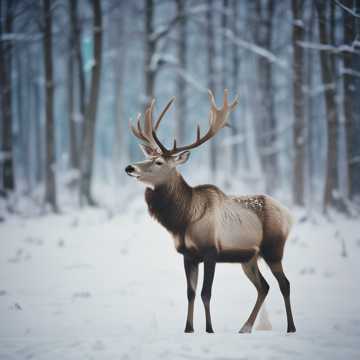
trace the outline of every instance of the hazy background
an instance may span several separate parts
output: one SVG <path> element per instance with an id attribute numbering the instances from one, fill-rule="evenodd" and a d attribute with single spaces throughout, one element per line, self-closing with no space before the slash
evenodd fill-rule
<path id="1" fill-rule="evenodd" d="M 340 1 L 208 0 L 63 1 L 1 0 L 1 50 L 0 57 L 1 85 L 1 127 L 0 186 L 10 208 L 16 209 L 14 197 L 26 197 L 41 207 L 47 202 L 49 210 L 61 210 L 64 193 L 70 189 L 75 200 L 83 205 L 101 203 L 103 194 L 92 192 L 93 181 L 109 184 L 121 192 L 121 183 L 128 182 L 122 169 L 130 162 L 142 157 L 135 138 L 129 132 L 128 123 L 155 96 L 157 114 L 173 95 L 178 98 L 161 126 L 160 136 L 169 145 L 175 134 L 179 144 L 189 142 L 195 138 L 197 122 L 201 124 L 202 132 L 206 131 L 209 106 L 207 88 L 212 89 L 219 105 L 222 100 L 223 89 L 228 87 L 231 97 L 240 94 L 240 105 L 231 118 L 231 128 L 223 129 L 216 139 L 193 152 L 191 163 L 185 168 L 191 173 L 204 171 L 203 182 L 213 181 L 226 188 L 239 181 L 254 190 L 275 194 L 295 204 L 324 211 L 331 207 L 350 214 L 360 190 L 360 102 L 355 100 L 360 96 L 359 1 Z"/>
<path id="2" fill-rule="evenodd" d="M 360 0 L 345 0 L 198 0 L 102 0 L 0 0 L 0 360 L 128 359 L 201 359 L 360 359 L 359 275 L 360 227 Z M 277 282 L 263 262 L 259 265 L 271 288 L 266 301 L 272 331 L 255 331 L 250 335 L 236 334 L 255 304 L 256 292 L 237 263 L 217 265 L 211 305 L 215 334 L 205 334 L 205 322 L 200 295 L 195 302 L 194 334 L 183 334 L 187 304 L 186 285 L 182 258 L 175 250 L 170 235 L 148 215 L 143 196 L 144 186 L 125 174 L 125 165 L 144 158 L 127 124 L 156 96 L 155 117 L 174 94 L 177 100 L 160 126 L 159 137 L 169 147 L 175 135 L 180 145 L 194 141 L 198 122 L 204 134 L 208 126 L 208 87 L 214 92 L 218 106 L 222 103 L 223 90 L 228 87 L 231 100 L 238 92 L 241 102 L 230 118 L 231 127 L 223 129 L 213 140 L 193 151 L 188 162 L 179 169 L 191 185 L 214 182 L 226 192 L 240 195 L 266 191 L 286 204 L 296 220 L 286 245 L 283 266 L 291 284 L 291 300 L 297 332 L 287 336 L 285 308 Z"/>

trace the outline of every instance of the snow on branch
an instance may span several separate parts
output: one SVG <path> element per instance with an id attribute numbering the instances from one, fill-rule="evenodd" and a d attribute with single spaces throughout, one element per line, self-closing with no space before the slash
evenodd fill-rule
<path id="1" fill-rule="evenodd" d="M 333 0 L 335 3 L 345 11 L 349 13 L 356 18 L 360 18 L 360 14 L 358 14 L 350 8 L 349 8 L 343 4 L 338 0 Z"/>
<path id="2" fill-rule="evenodd" d="M 178 65 L 178 63 L 177 58 L 170 54 L 155 52 L 152 57 L 150 63 L 149 69 L 154 72 L 157 71 L 160 66 L 167 64 L 174 65 Z"/>
<path id="3" fill-rule="evenodd" d="M 37 41 L 42 39 L 43 38 L 43 34 L 41 33 L 37 33 L 29 35 L 30 34 L 18 33 L 3 33 L 1 37 L 0 36 L 0 41 Z"/>
<path id="4" fill-rule="evenodd" d="M 310 97 L 314 97 L 327 91 L 334 90 L 336 89 L 336 84 L 332 82 L 331 83 L 323 84 L 320 85 L 312 88 L 311 89 L 307 88 L 304 89 L 304 92 Z"/>
<path id="5" fill-rule="evenodd" d="M 180 76 L 187 82 L 187 84 L 191 86 L 198 91 L 202 93 L 207 93 L 208 91 L 207 87 L 202 84 L 201 83 L 200 81 L 196 79 L 188 72 L 182 69 L 178 68 L 177 71 Z"/>
<path id="6" fill-rule="evenodd" d="M 149 40 L 155 42 L 155 43 L 168 34 L 177 24 L 180 21 L 194 15 L 199 15 L 203 13 L 206 13 L 207 9 L 207 6 L 200 5 L 200 6 L 195 7 L 190 10 L 183 13 L 177 15 L 165 24 L 158 25 L 158 28 L 152 33 L 147 36 L 149 36 Z"/>
<path id="7" fill-rule="evenodd" d="M 330 44 L 325 44 L 308 42 L 304 41 L 300 41 L 296 43 L 302 47 L 308 49 L 316 50 L 321 51 L 330 51 L 334 53 L 340 53 L 345 52 L 358 53 L 358 52 L 355 48 L 355 46 L 357 42 L 355 41 L 350 45 L 343 44 L 339 46 L 335 46 Z"/>
<path id="8" fill-rule="evenodd" d="M 286 144 L 281 144 L 280 142 L 276 142 L 271 145 L 262 147 L 259 151 L 262 156 L 271 156 L 274 154 L 276 154 L 289 151 L 288 145 Z"/>
<path id="9" fill-rule="evenodd" d="M 246 138 L 243 134 L 238 134 L 234 136 L 229 136 L 224 139 L 220 144 L 221 147 L 228 147 L 237 144 L 241 144 L 245 142 Z"/>
<path id="10" fill-rule="evenodd" d="M 350 68 L 341 68 L 340 73 L 342 75 L 348 75 L 356 77 L 360 77 L 360 71 L 357 71 Z"/>
<path id="11" fill-rule="evenodd" d="M 360 156 L 356 156 L 354 157 L 350 160 L 350 164 L 353 164 L 351 165 L 355 164 L 360 163 Z"/>
<path id="12" fill-rule="evenodd" d="M 273 63 L 278 66 L 285 69 L 288 68 L 286 61 L 283 60 L 276 56 L 275 54 L 268 50 L 255 44 L 241 39 L 235 36 L 233 32 L 229 29 L 225 29 L 227 30 L 223 30 L 225 36 L 232 42 L 238 46 L 248 50 L 262 57 L 266 58 L 269 62 Z"/>

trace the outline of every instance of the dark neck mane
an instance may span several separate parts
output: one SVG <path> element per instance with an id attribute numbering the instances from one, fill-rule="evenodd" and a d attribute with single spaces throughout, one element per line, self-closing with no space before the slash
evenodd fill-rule
<path id="1" fill-rule="evenodd" d="M 185 181 L 180 174 L 176 174 L 172 180 L 167 184 L 163 184 L 155 187 L 154 190 L 147 188 L 145 192 L 145 199 L 147 203 L 150 214 L 162 225 L 169 231 L 175 235 L 184 234 L 186 228 L 190 219 L 190 214 L 192 195 L 193 190 Z"/>

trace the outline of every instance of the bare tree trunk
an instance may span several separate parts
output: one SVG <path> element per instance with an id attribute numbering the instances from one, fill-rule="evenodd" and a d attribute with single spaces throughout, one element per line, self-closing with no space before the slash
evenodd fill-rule
<path id="1" fill-rule="evenodd" d="M 221 21 L 222 35 L 222 43 L 221 52 L 222 64 L 221 62 L 222 68 L 222 79 L 222 90 L 226 88 L 227 88 L 227 48 L 228 48 L 226 32 L 228 27 L 228 15 L 229 1 L 227 0 L 223 0 L 222 11 Z"/>
<path id="2" fill-rule="evenodd" d="M 208 82 L 208 88 L 212 90 L 215 94 L 215 80 L 214 76 L 215 72 L 215 39 L 214 34 L 213 11 L 213 0 L 207 0 L 207 36 L 207 56 L 208 64 L 207 62 Z M 217 148 L 216 139 L 212 139 L 210 143 L 210 165 L 211 173 L 214 180 L 216 178 L 217 170 Z"/>
<path id="3" fill-rule="evenodd" d="M 73 1 L 69 0 L 71 3 L 71 19 L 75 32 L 73 33 L 74 49 L 77 67 L 78 84 L 79 98 L 79 112 L 82 118 L 82 120 L 78 129 L 80 133 L 80 138 L 82 137 L 84 124 L 85 122 L 86 99 L 85 78 L 83 61 L 83 57 L 81 49 L 81 36 L 82 30 L 79 22 L 78 11 L 78 1 L 76 0 Z M 77 152 L 81 151 L 80 150 L 80 144 L 77 144 Z M 78 160 L 80 164 L 80 159 L 78 159 Z"/>
<path id="4" fill-rule="evenodd" d="M 98 103 L 100 83 L 101 69 L 102 45 L 102 23 L 101 0 L 92 0 L 94 18 L 93 31 L 94 55 L 94 64 L 92 68 L 91 75 L 90 91 L 89 98 L 86 109 L 83 139 L 81 155 L 81 173 L 80 196 L 82 204 L 85 202 L 89 205 L 96 205 L 96 204 L 91 193 L 91 184 L 93 172 L 95 137 L 95 129 Z"/>
<path id="5" fill-rule="evenodd" d="M 237 94 L 239 91 L 239 82 L 240 64 L 239 49 L 236 43 L 233 41 L 232 48 L 232 82 L 233 94 Z M 248 169 L 248 160 L 245 136 L 241 147 L 237 145 L 236 141 L 232 146 L 231 153 L 232 151 L 232 157 L 231 161 L 236 171 L 239 169 L 239 153 L 241 148 L 241 152 L 244 160 L 244 167 Z M 232 31 L 235 38 L 238 37 L 238 28 L 239 6 L 237 0 L 232 0 Z M 238 121 L 241 122 L 238 116 L 233 115 L 234 120 L 231 124 L 231 132 L 233 137 L 235 137 L 239 134 L 238 125 Z M 242 116 L 241 125 L 241 134 L 246 134 L 245 120 Z"/>
<path id="6" fill-rule="evenodd" d="M 182 19 L 179 20 L 178 29 L 177 56 L 179 65 L 179 69 L 177 74 L 176 83 L 177 102 L 176 113 L 176 137 L 180 143 L 184 143 L 186 136 L 186 81 L 184 77 L 184 74 L 186 70 L 187 62 L 187 32 L 186 17 L 184 16 L 185 12 L 186 4 L 186 0 L 176 0 L 177 16 Z"/>
<path id="7" fill-rule="evenodd" d="M 337 148 L 338 150 L 337 137 L 337 130 L 338 126 L 337 121 L 336 103 L 335 96 L 335 82 L 334 75 L 332 71 L 332 63 L 328 52 L 324 51 L 320 51 L 320 57 L 321 71 L 323 84 L 326 89 L 324 94 L 325 98 L 325 106 L 327 122 L 327 156 L 326 163 L 325 188 L 323 198 L 323 211 L 326 213 L 329 206 L 336 205 L 335 196 L 335 190 L 337 190 L 338 180 L 338 170 L 337 172 L 338 161 Z M 326 28 L 326 1 L 322 0 L 317 0 L 316 4 L 319 18 L 318 22 L 319 34 L 321 44 L 329 44 L 327 29 Z"/>
<path id="8" fill-rule="evenodd" d="M 124 113 L 123 109 L 124 103 L 124 86 L 123 82 L 127 48 L 124 33 L 126 17 L 124 18 L 121 16 L 121 20 L 115 19 L 111 22 L 113 27 L 112 32 L 114 47 L 116 50 L 116 59 L 114 59 L 114 67 L 113 69 L 115 82 L 114 83 L 115 96 L 114 109 L 114 120 L 115 136 L 113 146 L 113 156 L 114 172 L 118 181 L 122 179 L 124 164 L 128 157 L 128 153 L 126 143 L 127 128 L 125 128 Z M 119 7 L 119 14 L 122 14 L 123 8 Z"/>
<path id="9" fill-rule="evenodd" d="M 314 51 L 308 51 L 306 56 L 307 60 L 306 71 L 306 86 L 308 90 L 308 94 L 306 104 L 307 114 L 306 112 L 307 135 L 306 147 L 307 155 L 307 168 L 308 188 L 307 201 L 309 210 L 311 211 L 313 207 L 315 194 L 314 189 L 315 167 L 315 158 L 314 156 L 315 152 L 316 138 L 314 135 L 315 131 L 314 122 L 314 105 L 313 97 L 309 90 L 313 89 L 314 79 Z M 307 41 L 313 42 L 314 38 L 315 16 L 315 9 L 313 4 L 311 4 L 311 13 L 310 13 L 308 37 Z"/>
<path id="10" fill-rule="evenodd" d="M 268 139 L 265 140 L 266 147 L 269 149 L 269 153 L 264 156 L 268 156 L 265 162 L 265 172 L 267 177 L 266 184 L 266 192 L 272 194 L 278 185 L 277 177 L 279 172 L 278 165 L 278 155 L 276 147 L 277 143 L 276 126 L 274 97 L 273 84 L 273 65 L 269 60 L 264 63 L 265 78 L 264 79 L 265 91 L 263 100 L 265 105 L 266 113 L 263 115 L 268 117 L 269 127 Z M 267 13 L 265 22 L 267 27 L 267 35 L 265 38 L 265 47 L 270 50 L 272 49 L 273 25 L 273 17 L 275 4 L 274 0 L 268 0 L 267 7 Z"/>
<path id="11" fill-rule="evenodd" d="M 11 78 L 12 70 L 12 54 L 13 48 L 11 39 L 6 41 L 0 41 L 0 76 L 1 84 L 2 118 L 3 122 L 2 127 L 2 144 L 1 151 L 2 155 L 0 159 L 2 167 L 3 187 L 5 196 L 10 192 L 15 191 L 14 165 L 13 142 L 13 138 L 12 129 L 13 125 L 12 100 L 12 82 Z M 14 11 L 14 3 L 10 0 L 6 1 L 5 25 L 0 24 L 0 38 L 3 32 L 11 34 L 12 30 Z M 1 18 L 3 14 L 1 13 L 3 8 L 1 3 L 0 14 Z"/>
<path id="12" fill-rule="evenodd" d="M 45 204 L 49 204 L 54 212 L 58 211 L 56 192 L 56 186 L 55 169 L 56 165 L 55 142 L 55 131 L 53 113 L 53 93 L 54 89 L 53 76 L 52 45 L 52 23 L 51 0 L 43 0 L 44 10 L 43 8 L 44 30 L 44 36 L 43 40 L 44 54 L 45 80 L 45 93 L 46 99 L 45 103 L 46 109 L 46 157 L 45 170 L 46 174 L 45 183 Z"/>
<path id="13" fill-rule="evenodd" d="M 44 172 L 44 162 L 42 158 L 43 154 L 43 133 L 42 129 L 41 102 L 40 85 L 38 81 L 34 80 L 32 87 L 32 91 L 34 96 L 34 117 L 35 127 L 34 131 L 35 153 L 35 164 L 36 162 L 35 170 L 35 182 L 39 183 L 43 180 Z M 36 76 L 35 76 L 35 80 L 39 72 L 39 65 L 36 61 L 34 63 Z"/>
<path id="14" fill-rule="evenodd" d="M 28 109 L 28 119 L 25 118 L 25 131 L 27 135 L 25 139 L 25 150 L 24 157 L 26 162 L 24 165 L 26 184 L 27 182 L 27 193 L 30 194 L 32 190 L 33 182 L 33 172 L 32 170 L 34 166 L 32 159 L 32 152 L 34 144 L 32 133 L 33 115 L 34 114 L 33 107 L 33 103 L 32 84 L 34 76 L 31 61 L 31 53 L 29 45 L 25 49 L 25 59 L 29 59 L 26 64 L 25 81 L 25 108 Z"/>
<path id="15" fill-rule="evenodd" d="M 145 87 L 145 109 L 150 103 L 150 102 L 154 96 L 155 83 L 155 79 L 156 73 L 155 65 L 151 63 L 156 47 L 156 42 L 151 36 L 154 31 L 153 27 L 154 9 L 154 4 L 153 0 L 145 0 L 145 60 L 144 65 Z"/>
<path id="16" fill-rule="evenodd" d="M 26 92 L 25 88 L 27 87 L 29 82 L 31 82 L 31 78 L 29 78 L 31 71 L 29 64 L 26 64 L 26 69 L 23 62 L 24 58 L 29 60 L 29 52 L 27 47 L 16 47 L 13 56 L 17 76 L 17 80 L 14 86 L 14 90 L 16 101 L 16 115 L 18 127 L 16 146 L 21 155 L 20 166 L 22 171 L 21 176 L 25 181 L 25 194 L 30 192 L 30 155 L 29 143 L 30 133 L 30 127 L 31 117 L 27 114 L 31 113 L 30 98 L 30 92 Z"/>
<path id="17" fill-rule="evenodd" d="M 352 156 L 351 160 L 352 172 L 352 182 L 351 186 L 353 197 L 359 198 L 360 192 L 360 127 L 360 101 L 354 101 L 360 99 L 360 77 L 355 76 L 353 80 L 355 85 L 354 89 L 353 100 L 353 104 L 354 112 L 352 127 L 352 136 L 351 140 L 352 144 Z M 355 49 L 357 52 L 353 54 L 353 70 L 360 74 L 360 44 L 355 45 Z M 360 39 L 360 19 L 358 16 L 355 20 L 355 25 L 356 39 Z M 355 0 L 355 11 L 358 15 L 360 12 L 360 0 Z"/>
<path id="18" fill-rule="evenodd" d="M 278 170 L 277 149 L 275 148 L 276 142 L 276 121 L 274 111 L 273 82 L 272 75 L 272 63 L 267 59 L 258 55 L 257 65 L 258 85 L 258 96 L 257 101 L 259 108 L 258 122 L 257 126 L 260 131 L 258 131 L 257 144 L 260 150 L 260 160 L 264 174 L 266 193 L 273 193 L 278 183 L 277 178 Z M 267 0 L 266 4 L 258 0 L 256 2 L 256 15 L 259 22 L 256 32 L 256 44 L 271 51 L 273 31 L 273 17 L 275 2 L 272 0 Z"/>
<path id="19" fill-rule="evenodd" d="M 355 96 L 355 92 L 356 86 L 354 77 L 349 73 L 353 68 L 353 53 L 349 51 L 344 51 L 342 56 L 343 60 L 343 64 L 345 71 L 343 75 L 343 105 L 345 122 L 346 140 L 347 169 L 348 175 L 348 195 L 351 200 L 354 195 L 353 180 L 354 182 L 354 164 L 352 160 L 354 156 L 353 141 L 353 116 L 354 112 L 353 107 L 353 99 Z M 352 15 L 345 11 L 343 14 L 343 40 L 344 44 L 351 46 L 356 37 L 355 28 L 355 20 Z M 353 9 L 354 0 L 344 0 L 343 5 L 351 9 Z M 358 134 L 354 136 L 359 136 Z"/>
<path id="20" fill-rule="evenodd" d="M 293 200 L 296 205 L 304 206 L 304 194 L 305 184 L 304 177 L 305 173 L 304 169 L 305 165 L 305 116 L 304 111 L 305 109 L 303 89 L 304 83 L 304 63 L 303 48 L 299 46 L 299 42 L 304 40 L 304 27 L 302 18 L 303 4 L 301 0 L 292 0 L 293 23 L 292 30 L 293 64 L 293 105 L 294 117 L 293 138 L 295 154 L 293 165 Z"/>
<path id="21" fill-rule="evenodd" d="M 76 14 L 77 10 L 77 0 L 69 0 L 70 18 L 69 43 L 68 66 L 68 77 L 67 81 L 68 89 L 68 119 L 69 141 L 69 153 L 70 167 L 74 169 L 79 169 L 79 155 L 77 143 L 76 127 L 75 118 L 75 109 L 74 98 L 75 94 L 74 90 L 75 86 L 75 77 L 74 56 L 76 52 L 75 40 L 77 31 L 77 18 Z"/>

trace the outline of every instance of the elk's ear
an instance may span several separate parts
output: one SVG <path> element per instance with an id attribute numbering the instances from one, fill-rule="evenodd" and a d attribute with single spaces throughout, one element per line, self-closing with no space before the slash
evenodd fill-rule
<path id="1" fill-rule="evenodd" d="M 154 156 L 154 151 L 150 146 L 143 144 L 139 144 L 140 147 L 142 151 L 146 157 L 150 157 Z"/>
<path id="2" fill-rule="evenodd" d="M 175 164 L 178 165 L 185 163 L 189 158 L 190 154 L 190 151 L 184 151 L 175 156 Z"/>

